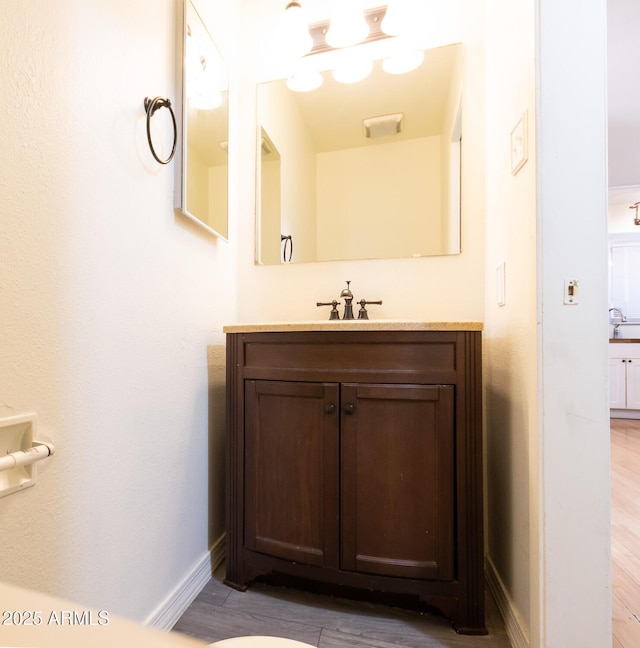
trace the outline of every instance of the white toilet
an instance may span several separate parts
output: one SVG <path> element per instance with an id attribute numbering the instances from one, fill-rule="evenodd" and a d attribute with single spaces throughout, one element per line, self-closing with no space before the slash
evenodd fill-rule
<path id="1" fill-rule="evenodd" d="M 269 636 L 248 636 L 246 637 L 239 637 L 223 640 L 210 644 L 209 647 L 220 648 L 314 648 L 309 644 L 289 639 Z"/>

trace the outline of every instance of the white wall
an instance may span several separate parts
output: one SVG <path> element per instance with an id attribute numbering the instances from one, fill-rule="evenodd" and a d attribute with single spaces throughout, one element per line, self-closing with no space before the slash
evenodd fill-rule
<path id="1" fill-rule="evenodd" d="M 443 218 L 441 168 L 441 137 L 435 136 L 327 152 L 317 153 L 317 260 L 398 258 L 441 253 L 442 225 Z"/>
<path id="2" fill-rule="evenodd" d="M 209 439 L 207 345 L 223 343 L 221 328 L 235 310 L 234 250 L 172 211 L 173 169 L 156 164 L 146 144 L 143 100 L 146 95 L 175 97 L 174 72 L 175 4 L 172 0 L 62 0 L 44 3 L 33 0 L 5 0 L 0 28 L 0 102 L 3 106 L 0 133 L 1 278 L 0 283 L 0 415 L 37 412 L 41 433 L 54 441 L 56 453 L 41 470 L 36 487 L 0 500 L 2 532 L 1 578 L 139 620 L 150 619 L 202 559 L 224 528 L 220 502 L 209 514 L 208 482 L 220 485 L 220 474 L 209 474 L 209 463 L 219 466 L 220 440 Z M 220 408 L 210 413 L 214 422 L 223 415 Z"/>
<path id="3" fill-rule="evenodd" d="M 591 0 L 587 3 L 576 0 L 538 0 L 537 33 L 538 262 L 539 346 L 539 426 L 537 474 L 540 508 L 536 513 L 540 540 L 539 559 L 533 567 L 539 570 L 539 588 L 531 588 L 540 602 L 540 642 L 546 646 L 580 646 L 597 648 L 611 644 L 609 433 L 607 381 L 607 348 L 606 99 L 606 0 Z M 563 280 L 573 278 L 580 282 L 580 305 L 567 308 L 562 302 Z M 580 33 L 567 45 L 567 24 L 574 24 Z M 580 227 L 575 228 L 575 214 L 579 214 Z"/>
<path id="4" fill-rule="evenodd" d="M 487 545 L 488 567 L 503 583 L 522 636 L 528 639 L 530 625 L 536 623 L 536 611 L 531 609 L 530 579 L 532 559 L 538 559 L 530 541 L 530 516 L 537 505 L 527 466 L 534 470 L 538 412 L 537 360 L 536 191 L 534 16 L 532 3 L 496 0 L 487 2 L 486 28 L 487 32 L 487 220 L 485 345 L 486 497 L 488 510 Z M 516 176 L 511 173 L 510 140 L 511 130 L 525 113 L 529 135 L 528 160 Z M 496 270 L 504 262 L 505 267 L 506 305 L 498 306 Z"/>

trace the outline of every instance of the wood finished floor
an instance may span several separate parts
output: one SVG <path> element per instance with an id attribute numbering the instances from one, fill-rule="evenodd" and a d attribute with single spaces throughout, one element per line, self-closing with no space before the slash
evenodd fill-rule
<path id="1" fill-rule="evenodd" d="M 611 460 L 612 546 L 613 648 L 637 648 L 640 644 L 640 420 L 611 419 Z"/>
<path id="2" fill-rule="evenodd" d="M 491 596 L 487 594 L 487 623 L 490 635 L 477 637 L 457 635 L 446 620 L 432 615 L 309 593 L 257 583 L 244 594 L 231 589 L 222 584 L 223 571 L 219 568 L 215 575 L 179 620 L 173 630 L 210 642 L 238 636 L 259 635 L 271 635 L 297 640 L 322 648 L 509 648 L 510 644 L 500 617 Z"/>

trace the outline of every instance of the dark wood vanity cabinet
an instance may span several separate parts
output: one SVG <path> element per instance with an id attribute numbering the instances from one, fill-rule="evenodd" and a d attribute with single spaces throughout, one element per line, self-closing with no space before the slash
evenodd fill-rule
<path id="1" fill-rule="evenodd" d="M 258 575 L 283 574 L 314 582 L 378 592 L 412 595 L 446 614 L 460 633 L 484 634 L 481 411 L 481 334 L 479 330 L 447 331 L 346 330 L 342 331 L 247 332 L 227 334 L 228 407 L 227 584 L 243 591 Z"/>

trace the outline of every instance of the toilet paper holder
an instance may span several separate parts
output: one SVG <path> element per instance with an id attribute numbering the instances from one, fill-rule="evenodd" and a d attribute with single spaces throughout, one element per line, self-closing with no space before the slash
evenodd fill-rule
<path id="1" fill-rule="evenodd" d="M 2 497 L 34 485 L 37 475 L 35 463 L 52 455 L 54 450 L 53 444 L 34 439 L 37 419 L 36 414 L 27 414 L 0 418 L 0 497 Z"/>

